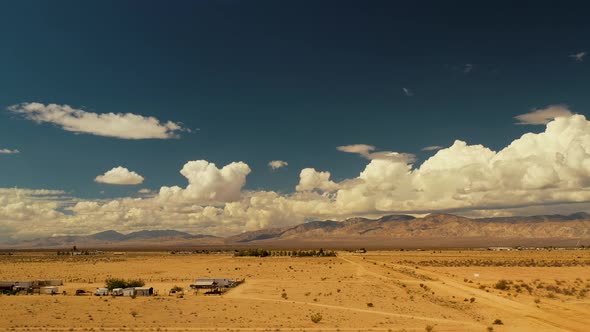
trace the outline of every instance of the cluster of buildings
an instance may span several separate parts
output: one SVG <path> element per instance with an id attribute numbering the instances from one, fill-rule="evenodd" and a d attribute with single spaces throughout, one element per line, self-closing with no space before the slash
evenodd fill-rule
<path id="1" fill-rule="evenodd" d="M 59 294 L 59 286 L 63 286 L 63 280 L 59 279 L 38 279 L 29 281 L 0 281 L 0 293 L 19 294 L 47 294 L 52 295 Z M 225 278 L 198 278 L 189 287 L 197 291 L 201 290 L 205 290 L 205 294 L 222 294 L 225 290 L 235 287 L 244 282 L 244 280 L 237 280 Z M 126 296 L 130 297 L 141 296 L 151 296 L 155 294 L 153 287 L 138 287 L 116 288 L 109 290 L 110 288 L 102 287 L 97 289 L 93 294 L 97 296 Z M 89 294 L 82 290 L 77 290 L 75 295 Z"/>
<path id="2" fill-rule="evenodd" d="M 204 289 L 206 295 L 211 294 L 222 294 L 226 289 L 235 287 L 244 282 L 244 280 L 236 280 L 224 278 L 200 278 L 195 280 L 193 284 L 190 285 L 190 287 L 198 292 L 200 289 Z"/>
<path id="3" fill-rule="evenodd" d="M 63 280 L 59 279 L 36 279 L 38 280 L 24 281 L 0 281 L 0 293 L 28 294 L 46 294 L 53 295 L 59 293 L 59 286 L 63 286 Z"/>
<path id="4" fill-rule="evenodd" d="M 154 295 L 153 287 L 129 287 L 127 288 L 115 288 L 111 291 L 107 288 L 99 288 L 95 291 L 94 295 L 99 296 L 105 296 L 109 295 L 116 296 L 127 296 L 131 297 L 138 296 L 149 296 Z"/>

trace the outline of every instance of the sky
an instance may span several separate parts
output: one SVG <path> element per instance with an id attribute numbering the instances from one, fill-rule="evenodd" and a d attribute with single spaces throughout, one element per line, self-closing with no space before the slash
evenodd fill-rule
<path id="1" fill-rule="evenodd" d="M 588 120 L 590 75 L 588 6 L 581 1 L 489 1 L 476 4 L 466 1 L 158 1 L 19 1 L 0 2 L 0 242 L 64 234 L 86 234 L 111 229 L 128 232 L 144 229 L 173 229 L 224 236 L 267 227 L 278 227 L 306 221 L 399 213 L 418 214 L 444 212 L 476 217 L 590 211 L 590 124 Z"/>

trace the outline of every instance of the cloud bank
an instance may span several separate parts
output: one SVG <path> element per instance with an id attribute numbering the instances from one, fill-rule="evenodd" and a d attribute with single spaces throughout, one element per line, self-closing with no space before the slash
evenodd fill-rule
<path id="1" fill-rule="evenodd" d="M 363 170 L 357 176 L 335 182 L 330 172 L 308 168 L 301 170 L 295 192 L 284 194 L 271 191 L 252 191 L 244 189 L 250 168 L 245 162 L 234 162 L 219 168 L 213 163 L 204 160 L 188 161 L 180 171 L 187 181 L 186 187 L 164 187 L 149 197 L 131 197 L 108 200 L 85 200 L 63 197 L 63 193 L 26 190 L 0 189 L 0 237 L 6 240 L 61 234 L 84 234 L 111 229 L 129 231 L 144 229 L 175 229 L 196 233 L 205 233 L 224 236 L 267 227 L 278 227 L 300 223 L 308 219 L 341 219 L 357 215 L 373 216 L 391 213 L 411 213 L 448 212 L 474 216 L 522 214 L 536 213 L 550 206 L 551 213 L 590 210 L 590 122 L 582 115 L 573 115 L 550 120 L 543 132 L 525 134 L 497 152 L 482 145 L 457 140 L 450 146 L 439 150 L 418 167 L 406 159 L 369 159 Z M 345 149 L 357 153 L 373 153 L 373 149 L 358 146 Z"/>
<path id="2" fill-rule="evenodd" d="M 25 103 L 9 106 L 8 110 L 36 123 L 48 123 L 53 124 L 67 131 L 109 137 L 114 137 L 124 139 L 167 139 L 179 137 L 179 132 L 188 130 L 179 123 L 169 121 L 164 123 L 153 117 L 146 117 L 130 113 L 121 114 L 109 113 L 99 114 L 73 108 L 67 105 L 47 104 L 37 103 Z"/>

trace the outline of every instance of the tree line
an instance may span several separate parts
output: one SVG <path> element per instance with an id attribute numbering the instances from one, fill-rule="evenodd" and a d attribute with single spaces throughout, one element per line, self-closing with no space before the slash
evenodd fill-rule
<path id="1" fill-rule="evenodd" d="M 257 249 L 249 249 L 236 251 L 233 256 L 240 257 L 245 257 L 249 256 L 258 257 L 279 256 L 296 257 L 336 257 L 336 251 L 328 251 L 323 249 L 315 250 L 270 250 L 255 248 Z"/>

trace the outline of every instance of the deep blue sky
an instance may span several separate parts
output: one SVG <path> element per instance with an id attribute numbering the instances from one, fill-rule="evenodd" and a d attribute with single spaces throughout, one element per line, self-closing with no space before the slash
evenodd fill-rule
<path id="1" fill-rule="evenodd" d="M 456 138 L 498 150 L 526 132 L 544 130 L 540 127 L 514 125 L 514 116 L 546 105 L 564 103 L 577 113 L 589 114 L 590 59 L 577 63 L 568 55 L 590 50 L 590 22 L 584 2 L 553 1 L 488 2 L 425 1 L 85 1 L 1 1 L 0 6 L 0 148 L 20 149 L 20 154 L 0 155 L 0 187 L 63 189 L 81 197 L 124 195 L 144 187 L 156 189 L 163 185 L 186 186 L 186 181 L 178 172 L 186 161 L 203 159 L 214 162 L 220 167 L 232 161 L 244 161 L 253 169 L 245 188 L 293 191 L 302 167 L 330 170 L 335 180 L 357 176 L 367 163 L 356 155 L 337 152 L 335 146 L 359 143 L 372 144 L 381 149 L 418 154 L 419 163 L 433 153 L 420 152 L 420 148 L 431 145 L 449 146 Z M 180 122 L 196 131 L 171 140 L 127 140 L 66 132 L 55 126 L 28 121 L 6 111 L 7 106 L 24 102 L 66 104 L 98 113 L 132 113 Z M 124 188 L 94 183 L 94 177 L 120 164 L 146 177 L 144 185 Z M 289 167 L 270 173 L 266 163 L 277 158 L 289 162 Z M 409 98 L 401 90 L 406 86 L 415 94 Z M 472 72 L 464 73 L 465 64 L 473 64 Z"/>

